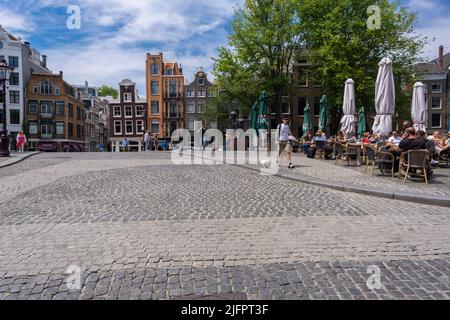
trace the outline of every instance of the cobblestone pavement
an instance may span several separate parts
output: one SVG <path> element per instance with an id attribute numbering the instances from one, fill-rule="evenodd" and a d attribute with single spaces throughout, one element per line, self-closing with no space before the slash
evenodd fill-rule
<path id="1" fill-rule="evenodd" d="M 250 299 L 450 299 L 450 209 L 446 208 L 377 198 L 318 187 L 272 176 L 266 176 L 235 166 L 172 165 L 169 153 L 150 153 L 54 154 L 40 154 L 11 167 L 0 169 L 0 189 L 5 191 L 0 199 L 0 299 L 163 299 L 231 293 L 243 293 Z M 381 289 L 370 290 L 366 283 L 371 274 L 366 270 L 371 265 L 380 269 Z M 69 266 L 78 266 L 80 270 L 81 289 L 69 290 L 67 283 L 71 278 L 67 272 Z"/>

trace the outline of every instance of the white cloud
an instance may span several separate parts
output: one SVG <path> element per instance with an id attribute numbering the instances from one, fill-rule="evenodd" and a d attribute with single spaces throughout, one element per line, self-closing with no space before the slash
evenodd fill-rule
<path id="1" fill-rule="evenodd" d="M 6 29 L 10 32 L 27 32 L 33 30 L 33 23 L 25 16 L 2 7 L 0 11 L 0 24 Z"/>

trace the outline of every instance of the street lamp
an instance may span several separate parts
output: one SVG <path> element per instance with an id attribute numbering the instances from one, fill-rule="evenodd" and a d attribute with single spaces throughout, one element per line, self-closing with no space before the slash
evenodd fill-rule
<path id="1" fill-rule="evenodd" d="M 5 60 L 0 60 L 0 85 L 3 84 L 3 113 L 2 118 L 3 127 L 0 133 L 0 140 L 1 138 L 0 147 L 0 157 L 9 157 L 9 141 L 7 129 L 6 112 L 6 82 L 9 81 L 12 72 L 14 68 L 8 65 Z"/>

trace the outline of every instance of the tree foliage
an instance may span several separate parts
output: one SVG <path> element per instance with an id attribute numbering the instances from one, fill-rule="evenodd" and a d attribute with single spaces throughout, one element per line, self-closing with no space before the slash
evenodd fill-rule
<path id="1" fill-rule="evenodd" d="M 404 84 L 412 81 L 412 66 L 427 40 L 414 33 L 416 15 L 400 5 L 399 1 L 390 2 L 386 0 L 306 0 L 299 2 L 300 26 L 305 44 L 309 49 L 311 61 L 315 68 L 316 78 L 319 79 L 325 93 L 329 95 L 333 105 L 341 105 L 343 97 L 343 89 L 346 79 L 351 78 L 355 81 L 355 88 L 358 107 L 363 105 L 374 114 L 374 105 L 375 85 L 378 69 L 378 64 L 383 57 L 390 57 L 393 61 L 394 76 L 396 84 L 397 110 L 399 114 L 405 114 L 405 110 L 410 108 L 410 103 L 405 99 Z M 375 29 L 368 28 L 367 21 L 369 16 L 367 10 L 370 5 L 377 5 L 380 9 L 380 29 Z"/>
<path id="2" fill-rule="evenodd" d="M 115 99 L 119 98 L 118 97 L 118 90 L 115 89 L 111 87 L 104 85 L 103 85 L 99 88 L 98 93 L 98 95 L 101 97 L 111 96 Z"/>

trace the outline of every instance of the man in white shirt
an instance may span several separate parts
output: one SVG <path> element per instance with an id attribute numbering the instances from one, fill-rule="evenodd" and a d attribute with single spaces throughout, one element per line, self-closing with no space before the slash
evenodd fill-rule
<path id="1" fill-rule="evenodd" d="M 289 162 L 288 167 L 291 169 L 296 167 L 292 164 L 292 159 L 291 154 L 292 150 L 290 141 L 289 136 L 292 134 L 288 123 L 289 123 L 289 118 L 286 116 L 283 117 L 283 122 L 278 126 L 279 154 L 278 153 L 279 159 L 284 151 L 285 152 L 287 153 L 287 158 Z"/>
<path id="2" fill-rule="evenodd" d="M 388 145 L 391 146 L 397 146 L 397 148 L 399 144 L 402 140 L 402 137 L 399 136 L 397 131 L 393 131 L 392 134 L 392 135 L 388 140 Z"/>

